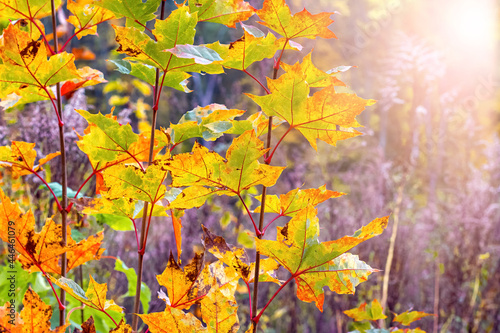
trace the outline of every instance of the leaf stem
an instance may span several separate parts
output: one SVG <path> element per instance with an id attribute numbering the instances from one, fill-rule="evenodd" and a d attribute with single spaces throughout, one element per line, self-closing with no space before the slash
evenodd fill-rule
<path id="1" fill-rule="evenodd" d="M 49 190 L 51 193 L 55 200 L 59 211 L 62 211 L 62 208 L 60 203 L 57 197 L 46 181 L 46 180 L 41 177 L 37 172 L 34 172 L 34 173 L 44 184 Z"/>
<path id="2" fill-rule="evenodd" d="M 39 268 L 46 279 L 51 287 L 58 303 L 60 313 L 62 311 L 64 311 L 65 307 L 62 303 L 58 296 L 56 291 L 50 279 L 45 271 L 39 266 L 37 267 Z M 63 319 L 64 321 L 64 318 Z"/>
<path id="3" fill-rule="evenodd" d="M 56 113 L 58 114 L 59 122 L 59 133 L 61 157 L 62 185 L 61 212 L 62 236 L 62 246 L 67 246 L 67 199 L 67 169 L 66 160 L 65 141 L 61 92 L 61 87 L 59 81 L 56 85 L 56 90 L 57 106 Z M 55 0 L 51 0 L 51 10 L 52 26 L 54 38 L 54 50 L 58 50 L 58 40 L 56 30 L 57 26 L 56 17 L 56 11 Z M 60 300 L 63 307 L 59 309 L 59 323 L 61 327 L 65 324 L 65 305 L 66 293 L 64 289 L 61 289 L 60 296 Z M 61 273 L 62 277 L 66 277 L 67 263 L 67 255 L 65 251 L 61 256 Z M 52 98 L 51 99 L 54 106 L 54 102 Z M 47 92 L 46 88 L 43 89 Z"/>
<path id="4" fill-rule="evenodd" d="M 158 68 L 156 70 L 155 86 L 153 98 L 153 114 L 151 128 L 150 142 L 148 164 L 152 162 L 153 158 L 154 140 L 158 105 L 165 76 L 164 73 L 161 86 L 159 88 L 159 80 L 160 72 Z M 135 315 L 133 316 L 132 327 L 133 332 L 137 332 L 139 320 L 139 313 L 141 301 L 140 299 L 141 293 L 143 266 L 144 252 L 139 251 L 138 258 L 137 281 L 133 312 Z M 145 251 L 145 242 L 147 238 L 147 233 L 149 229 L 149 224 L 150 220 L 148 221 L 148 225 L 146 230 L 147 211 L 149 202 L 145 202 L 143 216 L 141 224 L 141 229 L 140 248 Z M 160 7 L 160 20 L 165 19 L 165 10 L 166 4 L 163 0 Z M 151 208 L 151 215 L 154 207 Z"/>
<path id="5" fill-rule="evenodd" d="M 248 294 L 249 298 L 249 305 L 250 317 L 252 320 L 253 316 L 252 301 L 252 296 L 249 283 L 246 281 L 244 281 L 247 287 Z"/>
<path id="6" fill-rule="evenodd" d="M 257 312 L 258 291 L 258 287 L 260 268 L 260 253 L 256 250 L 255 274 L 254 279 L 253 307 L 253 313 Z M 265 211 L 265 206 L 267 189 L 264 185 L 262 191 L 261 207 L 264 207 L 261 211 L 259 219 L 259 226 L 258 230 L 261 231 L 261 235 L 257 234 L 257 238 L 261 239 L 263 235 L 263 224 Z M 273 116 L 270 116 L 268 120 L 268 130 L 266 144 L 266 149 L 270 148 L 271 145 L 272 131 Z M 274 81 L 277 77 L 280 62 L 286 46 L 286 43 L 288 43 L 288 38 L 285 43 L 278 59 L 275 63 L 273 73 L 273 79 Z M 270 164 L 269 154 L 269 150 L 268 150 L 265 155 L 264 163 L 268 165 Z M 258 320 L 254 321 L 253 332 L 256 333 Z M 265 90 L 270 94 L 269 90 Z"/>
<path id="7" fill-rule="evenodd" d="M 270 92 L 267 87 L 264 86 L 260 80 L 259 80 L 245 69 L 244 68 L 243 72 L 250 76 L 253 79 L 264 89 L 267 94 L 270 94 Z"/>
<path id="8" fill-rule="evenodd" d="M 266 231 L 269 226 L 275 221 L 279 218 L 285 215 L 281 214 L 280 214 L 278 215 L 267 224 L 262 231 L 262 232 L 264 235 Z"/>
<path id="9" fill-rule="evenodd" d="M 255 231 L 258 237 L 262 235 L 261 228 L 258 228 L 255 222 L 255 221 L 252 216 L 251 213 L 243 199 L 239 193 L 237 193 L 238 196 L 247 212 L 253 224 Z"/>
<path id="10" fill-rule="evenodd" d="M 258 315 L 253 318 L 252 319 L 255 325 L 254 326 L 255 328 L 258 323 L 263 313 L 267 308 L 273 300 L 286 285 L 292 281 L 295 277 L 295 275 L 292 275 L 285 283 L 281 285 L 273 295 L 268 301 L 258 314 Z"/>
<path id="11" fill-rule="evenodd" d="M 265 160 L 266 164 L 270 164 L 271 161 L 277 148 L 281 143 L 287 134 L 291 131 L 293 127 L 291 125 L 288 129 L 282 136 L 277 143 L 273 149 L 271 154 L 268 156 L 267 156 Z"/>

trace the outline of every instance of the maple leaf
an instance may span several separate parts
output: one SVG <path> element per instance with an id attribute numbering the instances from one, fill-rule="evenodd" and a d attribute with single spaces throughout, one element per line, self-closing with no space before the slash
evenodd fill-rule
<path id="1" fill-rule="evenodd" d="M 241 135 L 245 132 L 253 129 L 257 137 L 267 133 L 269 128 L 269 119 L 263 112 L 258 112 L 251 115 L 245 120 L 241 120 L 233 121 L 233 127 L 229 129 L 226 133 L 229 134 Z M 272 131 L 279 126 L 284 122 L 276 117 L 272 118 Z"/>
<path id="2" fill-rule="evenodd" d="M 270 195 L 266 196 L 266 208 L 265 212 L 272 212 L 284 216 L 294 217 L 299 211 L 308 206 L 308 204 L 315 206 L 331 198 L 336 198 L 346 194 L 344 193 L 327 190 L 325 185 L 324 185 L 317 189 L 307 189 L 303 190 L 298 188 L 288 192 L 287 194 L 280 195 L 279 199 L 276 195 Z M 253 211 L 260 214 L 262 207 L 260 206 Z M 262 196 L 255 197 L 260 201 Z"/>
<path id="3" fill-rule="evenodd" d="M 263 4 L 263 8 L 257 11 L 257 15 L 264 21 L 258 22 L 284 36 L 288 40 L 294 38 L 304 37 L 311 39 L 318 37 L 327 38 L 336 38 L 333 32 L 327 28 L 334 21 L 329 18 L 333 13 L 326 12 L 314 15 L 310 13 L 305 9 L 297 14 L 292 15 L 288 6 L 286 5 L 285 0 L 265 0 Z"/>
<path id="4" fill-rule="evenodd" d="M 81 330 L 77 328 L 72 332 L 74 333 L 96 333 L 96 329 L 94 324 L 94 320 L 92 316 L 90 316 L 85 322 L 81 324 Z"/>
<path id="5" fill-rule="evenodd" d="M 29 287 L 28 288 L 23 299 L 23 308 L 21 311 L 19 317 L 16 312 L 15 326 L 11 324 L 8 319 L 8 313 L 13 313 L 9 311 L 9 305 L 6 305 L 0 308 L 0 331 L 4 332 L 21 333 L 53 332 L 56 333 L 64 333 L 70 325 L 69 323 L 58 327 L 52 331 L 50 321 L 53 311 L 51 306 L 44 303 L 38 294 Z"/>
<path id="6" fill-rule="evenodd" d="M 183 309 L 188 309 L 193 304 L 199 300 L 199 294 L 198 279 L 203 268 L 204 258 L 204 254 L 195 254 L 191 262 L 182 269 L 174 258 L 173 254 L 170 253 L 168 264 L 162 274 L 156 276 L 157 280 L 159 284 L 166 287 L 168 295 L 168 305 L 174 308 Z"/>
<path id="7" fill-rule="evenodd" d="M 197 254 L 190 264 L 181 269 L 171 253 L 167 267 L 163 273 L 157 276 L 158 282 L 167 288 L 168 296 L 161 292 L 158 297 L 166 301 L 166 309 L 162 312 L 139 315 L 153 333 L 164 332 L 232 332 L 239 327 L 238 320 L 236 313 L 237 309 L 234 293 L 238 282 L 238 276 L 232 267 L 226 267 L 219 261 L 206 266 L 202 270 L 203 256 Z M 202 322 L 191 313 L 182 311 L 196 302 L 201 304 L 203 321 L 207 324 L 207 328 L 203 326 Z"/>
<path id="8" fill-rule="evenodd" d="M 94 168 L 99 167 L 103 167 L 109 164 L 128 163 L 135 162 L 138 167 L 140 163 L 149 159 L 149 138 L 143 134 L 139 135 L 133 132 L 132 128 L 129 124 L 121 125 L 113 115 L 92 114 L 84 110 L 75 110 L 86 119 L 89 124 L 84 136 L 79 136 L 80 139 L 77 143 L 78 147 L 88 156 Z M 167 142 L 158 140 L 165 136 L 158 131 L 159 136 L 155 136 L 154 157 Z"/>
<path id="9" fill-rule="evenodd" d="M 377 299 L 375 299 L 369 304 L 365 303 L 361 304 L 358 308 L 353 309 L 344 311 L 345 314 L 350 317 L 357 321 L 369 320 L 374 321 L 387 318 L 387 316 L 383 314 L 383 309 Z"/>
<path id="10" fill-rule="evenodd" d="M 109 333 L 133 333 L 132 327 L 125 322 L 124 319 L 122 319 L 116 328 L 110 330 Z"/>
<path id="11" fill-rule="evenodd" d="M 51 0 L 31 0 L 27 1 L 9 0 L 0 0 L 0 17 L 3 17 L 14 20 L 17 19 L 25 19 L 28 21 L 32 21 L 32 19 L 37 18 L 39 19 L 47 16 L 51 15 Z M 56 0 L 55 3 L 57 9 L 61 4 L 61 0 Z"/>
<path id="12" fill-rule="evenodd" d="M 283 44 L 285 41 L 281 40 L 277 40 L 273 34 L 269 33 L 266 35 L 258 29 L 261 34 L 258 34 L 258 37 L 248 32 L 246 28 L 244 31 L 244 36 L 229 45 L 227 55 L 222 63 L 223 67 L 240 70 L 242 71 L 247 69 L 252 64 L 260 61 L 266 58 L 272 58 L 275 54 L 277 50 L 283 48 Z"/>
<path id="13" fill-rule="evenodd" d="M 284 168 L 262 164 L 257 161 L 268 150 L 263 148 L 263 142 L 256 138 L 255 131 L 251 130 L 234 139 L 226 154 L 226 161 L 219 155 L 196 143 L 191 153 L 179 154 L 170 159 L 164 161 L 162 168 L 171 172 L 172 178 L 172 187 L 179 187 L 188 186 L 169 206 L 173 208 L 183 209 L 201 206 L 209 196 L 214 194 L 235 196 L 256 185 L 262 184 L 268 187 L 273 186 Z"/>
<path id="14" fill-rule="evenodd" d="M 95 235 L 76 243 L 71 236 L 71 230 L 68 226 L 67 233 L 67 246 L 62 246 L 62 226 L 56 224 L 51 218 L 47 219 L 41 231 L 37 233 L 34 229 L 35 225 L 35 219 L 31 210 L 24 215 L 17 203 L 12 203 L 9 198 L 5 196 L 4 192 L 0 188 L 0 226 L 3 228 L 0 237 L 4 242 L 9 242 L 8 232 L 9 228 L 15 228 L 16 235 L 15 240 L 15 248 L 19 255 L 18 259 L 25 269 L 30 272 L 43 271 L 52 273 L 61 274 L 61 268 L 59 262 L 59 256 L 64 253 L 67 253 L 67 271 L 84 263 L 91 260 L 98 259 L 104 250 L 100 246 L 103 239 L 103 231 Z"/>
<path id="15" fill-rule="evenodd" d="M 133 165 L 118 165 L 112 168 L 105 169 L 102 173 L 106 190 L 101 192 L 102 196 L 109 200 L 121 198 L 129 198 L 149 202 L 155 204 L 165 197 L 166 187 L 163 183 L 167 176 L 168 172 L 162 169 L 163 158 L 160 160 L 156 160 L 148 166 L 145 171 Z"/>
<path id="16" fill-rule="evenodd" d="M 108 82 L 103 78 L 103 73 L 87 66 L 77 70 L 79 75 L 79 78 L 71 80 L 64 82 L 61 88 L 61 95 L 67 98 L 71 98 L 71 97 L 76 90 L 101 83 Z"/>
<path id="17" fill-rule="evenodd" d="M 17 104 L 49 99 L 54 94 L 47 88 L 56 83 L 79 78 L 79 74 L 74 64 L 74 56 L 65 52 L 60 53 L 52 56 L 47 61 L 47 53 L 45 45 L 42 41 L 38 41 L 31 39 L 28 33 L 20 30 L 15 25 L 10 25 L 3 31 L 4 44 L 0 51 L 0 56 L 4 62 L 0 66 L 0 99 L 5 99 L 8 95 L 15 94 L 19 96 L 15 104 L 9 105 L 11 107 Z"/>
<path id="18" fill-rule="evenodd" d="M 238 307 L 235 301 L 226 297 L 222 291 L 216 288 L 212 288 L 206 297 L 201 300 L 201 312 L 203 321 L 207 324 L 207 331 L 217 333 L 236 333 L 239 329 L 239 322 L 237 312 Z"/>
<path id="19" fill-rule="evenodd" d="M 67 9 L 74 14 L 67 19 L 67 22 L 71 23 L 76 29 L 75 33 L 79 40 L 84 36 L 89 35 L 97 35 L 97 25 L 101 23 L 115 18 L 114 14 L 110 11 L 104 8 L 96 6 L 96 0 L 68 0 Z"/>
<path id="20" fill-rule="evenodd" d="M 126 26 L 144 30 L 147 22 L 156 18 L 155 13 L 159 6 L 161 0 L 147 0 L 144 2 L 141 0 L 100 0 L 95 2 L 94 4 L 110 11 L 118 18 L 126 17 Z"/>
<path id="21" fill-rule="evenodd" d="M 428 316 L 434 316 L 434 314 L 431 314 L 419 311 L 406 311 L 396 316 L 393 320 L 393 322 L 398 322 L 402 324 L 403 325 L 408 326 L 415 321 Z"/>
<path id="22" fill-rule="evenodd" d="M 11 146 L 0 146 L 0 167 L 6 167 L 11 169 L 13 178 L 16 179 L 22 176 L 39 172 L 44 169 L 41 166 L 60 154 L 60 152 L 52 153 L 39 160 L 39 164 L 35 165 L 36 156 L 37 154 L 34 148 L 36 143 L 30 143 L 18 141 L 12 141 Z"/>
<path id="23" fill-rule="evenodd" d="M 330 85 L 322 89 L 309 98 L 309 86 L 307 82 L 307 77 L 316 77 L 303 70 L 310 67 L 305 63 L 301 64 L 297 63 L 287 72 L 276 80 L 268 79 L 268 84 L 271 94 L 264 96 L 247 95 L 257 103 L 268 116 L 276 116 L 288 122 L 290 127 L 286 133 L 296 128 L 309 142 L 313 148 L 317 149 L 317 138 L 335 147 L 337 141 L 353 137 L 362 134 L 352 128 L 361 126 L 354 118 L 363 111 L 366 106 L 371 105 L 376 101 L 362 99 L 354 94 L 336 93 L 334 86 Z"/>
<path id="24" fill-rule="evenodd" d="M 211 62 L 217 59 L 214 54 L 225 51 L 226 47 L 219 44 L 219 42 L 205 45 L 201 48 L 196 47 L 192 49 L 196 32 L 195 28 L 198 21 L 196 13 L 190 13 L 187 6 L 181 5 L 164 20 L 156 20 L 155 29 L 151 31 L 155 39 L 151 39 L 147 34 L 135 28 L 113 26 L 116 34 L 116 40 L 119 45 L 118 52 L 128 55 L 125 61 L 142 63 L 144 65 L 160 69 L 163 73 L 161 80 L 163 86 L 168 86 L 181 90 L 185 90 L 185 80 L 190 76 L 184 72 L 204 72 L 212 74 L 223 73 L 221 64 Z M 130 74 L 139 73 L 138 77 L 148 82 L 154 82 L 155 73 L 143 66 L 134 71 L 130 70 Z M 186 54 L 187 45 L 192 45 L 188 48 L 191 53 L 196 49 L 207 48 L 206 53 L 207 57 L 197 54 Z M 200 65 L 200 58 L 203 62 L 211 64 L 205 65 Z M 184 58 L 177 57 L 172 52 L 176 53 Z M 180 49 L 175 47 L 183 45 Z M 191 58 L 196 58 L 198 62 Z"/>
<path id="25" fill-rule="evenodd" d="M 172 134 L 171 134 L 173 142 L 177 144 L 188 139 L 196 137 L 200 137 L 208 141 L 213 141 L 222 136 L 222 135 L 233 127 L 234 118 L 242 115 L 246 111 L 234 109 L 228 109 L 223 105 L 213 103 L 204 107 L 197 107 L 194 109 L 185 113 L 177 124 L 171 124 Z"/>
<path id="26" fill-rule="evenodd" d="M 313 64 L 312 59 L 312 52 L 304 56 L 302 63 L 297 63 L 293 65 L 289 65 L 283 62 L 279 63 L 285 72 L 301 71 L 304 75 L 306 81 L 309 87 L 321 88 L 331 86 L 347 86 L 343 82 L 338 79 L 335 75 L 340 72 L 334 70 L 325 72 L 319 69 Z"/>
<path id="27" fill-rule="evenodd" d="M 228 245 L 222 237 L 214 235 L 202 224 L 204 235 L 203 241 L 204 247 L 223 263 L 234 269 L 243 280 L 247 283 L 253 282 L 255 271 L 255 262 L 250 263 L 246 251 L 242 248 L 234 248 Z M 273 259 L 261 259 L 260 264 L 259 282 L 273 282 L 278 284 L 282 284 L 274 275 L 279 266 Z"/>
<path id="28" fill-rule="evenodd" d="M 254 14 L 255 10 L 249 3 L 242 0 L 196 0 L 194 1 L 189 1 L 189 8 L 191 13 L 198 12 L 198 22 L 212 22 L 222 24 L 235 29 L 235 23 L 245 21 Z"/>
<path id="29" fill-rule="evenodd" d="M 196 318 L 193 314 L 188 312 L 186 313 L 179 309 L 167 306 L 163 312 L 159 312 L 147 314 L 139 314 L 139 316 L 148 327 L 151 333 L 181 333 L 190 332 L 194 333 L 201 332 L 206 332 L 206 329 L 198 318 Z"/>
<path id="30" fill-rule="evenodd" d="M 297 295 L 299 299 L 308 302 L 314 301 L 322 312 L 324 299 L 323 287 L 327 286 L 333 291 L 340 294 L 349 293 L 354 293 L 355 286 L 364 281 L 375 270 L 354 256 L 345 252 L 364 241 L 382 233 L 388 222 L 388 217 L 376 219 L 366 226 L 360 229 L 352 236 L 346 236 L 337 240 L 320 243 L 318 239 L 319 233 L 319 226 L 316 209 L 311 204 L 297 213 L 284 228 L 278 227 L 277 241 L 256 239 L 256 249 L 262 254 L 274 259 L 291 273 L 297 284 Z"/>
<path id="31" fill-rule="evenodd" d="M 77 283 L 70 279 L 63 277 L 57 279 L 52 276 L 49 276 L 50 280 L 83 304 L 102 312 L 113 311 L 122 313 L 124 309 L 115 304 L 113 300 L 106 300 L 107 288 L 107 283 L 100 284 L 95 281 L 90 274 L 90 281 L 86 292 L 81 288 Z"/>

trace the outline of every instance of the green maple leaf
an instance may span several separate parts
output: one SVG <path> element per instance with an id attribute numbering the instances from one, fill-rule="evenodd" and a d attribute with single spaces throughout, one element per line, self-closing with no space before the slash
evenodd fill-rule
<path id="1" fill-rule="evenodd" d="M 329 85 L 317 92 L 313 96 L 309 96 L 310 88 L 308 81 L 314 82 L 313 86 L 328 78 L 319 76 L 315 67 L 311 67 L 307 60 L 301 64 L 297 63 L 288 67 L 288 72 L 275 80 L 268 79 L 268 84 L 271 94 L 264 96 L 247 95 L 257 103 L 268 116 L 276 116 L 288 122 L 290 126 L 289 131 L 296 128 L 307 139 L 313 148 L 317 149 L 317 138 L 331 145 L 336 145 L 337 141 L 353 137 L 362 134 L 352 128 L 361 126 L 355 119 L 367 106 L 376 103 L 372 100 L 365 100 L 353 94 L 337 93 L 334 85 Z"/>
<path id="2" fill-rule="evenodd" d="M 223 24 L 229 27 L 235 28 L 235 23 L 247 20 L 247 19 L 254 14 L 255 10 L 249 3 L 242 0 L 195 0 L 189 2 L 190 13 L 198 12 L 198 20 L 201 22 L 211 22 Z"/>
<path id="3" fill-rule="evenodd" d="M 161 2 L 161 0 L 147 0 L 145 3 L 141 0 L 102 0 L 94 2 L 96 3 L 94 4 L 110 11 L 118 18 L 126 17 L 126 26 L 136 28 L 143 31 L 147 22 L 156 18 L 155 13 Z"/>
<path id="4" fill-rule="evenodd" d="M 170 14 L 166 20 L 156 20 L 155 28 L 152 32 L 154 39 L 138 29 L 131 27 L 121 27 L 113 26 L 116 33 L 116 40 L 119 45 L 117 51 L 128 56 L 125 60 L 160 69 L 164 76 L 161 80 L 163 86 L 169 86 L 181 90 L 185 90 L 185 81 L 190 75 L 184 72 L 203 72 L 215 74 L 223 72 L 222 66 L 214 61 L 221 60 L 218 54 L 226 52 L 227 47 L 221 45 L 217 42 L 211 44 L 194 46 L 195 28 L 198 21 L 196 13 L 189 13 L 188 6 L 181 6 Z M 135 70 L 142 73 L 140 78 L 150 82 L 154 82 L 154 72 L 149 70 Z M 166 75 L 171 72 L 180 74 Z"/>
<path id="5" fill-rule="evenodd" d="M 360 229 L 352 236 L 346 236 L 340 239 L 321 243 L 318 239 L 319 235 L 319 225 L 313 205 L 309 205 L 300 211 L 288 223 L 284 228 L 278 227 L 277 241 L 256 239 L 256 247 L 258 252 L 275 260 L 291 273 L 297 284 L 297 297 L 306 302 L 315 302 L 317 307 L 322 311 L 324 299 L 324 286 L 329 287 L 333 291 L 340 294 L 353 293 L 357 285 L 366 280 L 371 273 L 376 271 L 353 255 L 344 253 L 364 241 L 382 233 L 388 222 L 388 217 L 376 219 L 366 226 Z"/>

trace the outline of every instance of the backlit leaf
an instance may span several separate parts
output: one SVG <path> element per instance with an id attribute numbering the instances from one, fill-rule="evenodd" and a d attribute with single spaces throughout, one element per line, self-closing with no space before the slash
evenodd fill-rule
<path id="1" fill-rule="evenodd" d="M 25 19 L 30 22 L 34 17 L 39 19 L 51 15 L 51 0 L 28 0 L 24 1 L 14 0 L 0 0 L 0 17 L 8 18 L 13 20 L 16 19 Z M 59 7 L 61 3 L 61 0 L 56 0 L 55 3 L 56 7 Z"/>
<path id="2" fill-rule="evenodd" d="M 383 309 L 381 305 L 376 298 L 369 304 L 365 303 L 361 304 L 358 308 L 353 309 L 344 311 L 346 315 L 352 318 L 356 321 L 360 321 L 367 320 L 374 321 L 387 318 L 387 316 L 383 314 Z"/>
<path id="3" fill-rule="evenodd" d="M 100 0 L 95 2 L 95 4 L 110 11 L 118 18 L 126 17 L 126 27 L 134 27 L 141 30 L 144 30 L 146 23 L 156 18 L 155 13 L 159 6 L 161 0 L 148 0 L 144 2 L 141 0 Z"/>
<path id="4" fill-rule="evenodd" d="M 255 263 L 249 260 L 245 250 L 242 248 L 236 248 L 228 245 L 223 238 L 212 233 L 202 225 L 204 235 L 203 242 L 206 249 L 222 262 L 228 266 L 233 268 L 244 281 L 248 283 L 253 282 L 255 273 Z M 280 283 L 275 277 L 275 271 L 279 265 L 271 260 L 267 259 L 261 259 L 259 281 Z"/>
<path id="5" fill-rule="evenodd" d="M 186 313 L 180 309 L 167 306 L 163 312 L 158 312 L 147 314 L 139 314 L 139 316 L 148 327 L 151 333 L 183 333 L 190 332 L 195 333 L 202 332 L 206 332 L 206 329 L 198 318 L 196 318 L 193 314 L 188 312 Z"/>
<path id="6" fill-rule="evenodd" d="M 310 73 L 304 73 L 302 66 L 297 63 L 285 74 L 275 80 L 268 79 L 268 84 L 271 94 L 264 96 L 247 95 L 263 108 L 261 109 L 269 116 L 276 116 L 288 122 L 291 129 L 297 129 L 309 142 L 313 148 L 317 149 L 316 141 L 319 139 L 331 145 L 336 145 L 337 141 L 353 137 L 362 134 L 352 128 L 361 126 L 355 119 L 368 105 L 372 105 L 375 101 L 362 99 L 354 94 L 336 93 L 335 87 L 331 85 L 324 88 L 309 97 L 309 86 L 306 80 L 310 77 Z"/>
<path id="7" fill-rule="evenodd" d="M 194 0 L 189 2 L 189 8 L 191 13 L 198 12 L 198 20 L 201 22 L 211 22 L 223 24 L 234 29 L 236 22 L 244 21 L 254 14 L 255 10 L 249 3 L 242 0 Z"/>
<path id="8" fill-rule="evenodd" d="M 11 25 L 3 31 L 4 46 L 0 49 L 0 56 L 4 62 L 0 66 L 0 98 L 2 99 L 13 93 L 21 97 L 16 103 L 24 103 L 48 99 L 51 91 L 47 88 L 59 82 L 80 78 L 80 76 L 74 64 L 74 56 L 65 52 L 60 53 L 52 56 L 47 60 L 47 53 L 45 45 L 42 41 L 38 41 L 31 39 L 28 33 L 20 30 L 15 25 Z"/>
<path id="9" fill-rule="evenodd" d="M 90 281 L 87 290 L 84 295 L 80 286 L 72 280 L 64 277 L 57 279 L 51 276 L 49 276 L 52 282 L 56 284 L 75 298 L 82 303 L 94 309 L 101 311 L 110 311 L 123 312 L 123 308 L 115 304 L 113 300 L 106 300 L 107 288 L 108 288 L 106 283 L 100 284 L 95 281 L 90 274 Z"/>
<path id="10" fill-rule="evenodd" d="M 223 72 L 222 66 L 218 63 L 205 65 L 198 64 L 192 59 L 177 58 L 172 52 L 165 52 L 165 50 L 173 49 L 180 45 L 194 45 L 195 28 L 198 21 L 196 13 L 189 13 L 189 7 L 182 5 L 175 10 L 164 20 L 157 20 L 155 24 L 155 29 L 151 31 L 155 39 L 151 39 L 148 35 L 138 29 L 132 28 L 113 26 L 116 34 L 116 40 L 120 46 L 117 51 L 127 55 L 126 61 L 137 62 L 154 67 L 159 68 L 164 76 L 168 72 L 203 72 L 215 74 Z M 226 48 L 217 42 L 203 46 L 210 49 L 215 53 L 225 52 Z M 167 85 L 178 89 L 179 85 L 182 85 L 184 78 L 176 82 L 163 80 L 163 86 Z"/>
<path id="11" fill-rule="evenodd" d="M 102 7 L 97 6 L 95 0 L 68 0 L 67 8 L 73 15 L 66 20 L 75 27 L 75 32 L 78 39 L 87 35 L 97 35 L 97 25 L 108 20 L 115 18 L 114 14 L 110 11 Z"/>
<path id="12" fill-rule="evenodd" d="M 434 316 L 434 314 L 431 314 L 419 311 L 406 311 L 396 316 L 393 320 L 394 322 L 398 322 L 402 324 L 403 325 L 408 326 L 415 321 L 428 316 Z"/>
<path id="13" fill-rule="evenodd" d="M 46 219 L 45 223 L 40 232 L 35 232 L 35 218 L 31 210 L 24 214 L 16 203 L 12 203 L 0 189 L 0 225 L 3 229 L 0 233 L 0 237 L 3 241 L 8 242 L 9 221 L 13 221 L 16 234 L 15 241 L 15 249 L 19 254 L 18 259 L 26 270 L 33 272 L 43 270 L 50 273 L 61 274 L 61 268 L 59 262 L 59 256 L 63 253 L 67 253 L 67 271 L 84 263 L 91 260 L 99 259 L 104 249 L 100 248 L 103 237 L 102 232 L 76 243 L 71 237 L 71 230 L 68 226 L 67 233 L 67 246 L 62 246 L 62 226 L 57 224 L 51 219 Z"/>
<path id="14" fill-rule="evenodd" d="M 17 179 L 18 177 L 34 173 L 43 170 L 41 166 L 53 158 L 60 155 L 60 152 L 49 154 L 44 158 L 39 160 L 39 164 L 35 166 L 35 162 L 37 153 L 34 149 L 36 143 L 30 143 L 18 141 L 12 141 L 11 146 L 0 146 L 0 167 L 8 167 L 12 172 L 13 178 Z"/>
<path id="15" fill-rule="evenodd" d="M 246 111 L 234 109 L 228 109 L 223 105 L 213 103 L 204 107 L 197 107 L 192 110 L 185 113 L 179 121 L 178 124 L 171 124 L 173 143 L 179 143 L 191 138 L 198 137 L 208 141 L 213 141 L 220 137 L 226 132 L 233 128 L 234 118 L 242 115 Z"/>
<path id="16" fill-rule="evenodd" d="M 182 269 L 175 259 L 171 252 L 167 266 L 161 275 L 156 276 L 159 284 L 166 287 L 170 303 L 169 306 L 180 309 L 187 309 L 198 300 L 198 278 L 203 268 L 204 258 L 203 254 L 196 254 L 191 262 Z"/>
<path id="17" fill-rule="evenodd" d="M 279 199 L 276 195 L 270 195 L 266 196 L 266 212 L 272 212 L 280 215 L 293 217 L 301 210 L 310 204 L 314 206 L 331 198 L 335 198 L 344 195 L 343 193 L 327 190 L 324 185 L 317 189 L 307 189 L 303 190 L 299 189 L 294 189 L 286 194 L 280 195 Z M 258 214 L 261 210 L 261 205 L 254 210 Z M 261 195 L 255 198 L 261 201 Z"/>
<path id="18" fill-rule="evenodd" d="M 29 286 L 23 298 L 23 308 L 19 315 L 15 312 L 16 319 L 12 321 L 16 324 L 12 325 L 7 319 L 8 317 L 6 309 L 6 306 L 0 308 L 0 313 L 1 317 L 0 322 L 0 329 L 2 332 L 23 333 L 33 333 L 44 332 L 64 333 L 69 325 L 69 323 L 52 330 L 50 321 L 53 311 L 51 306 L 44 303 L 38 294 Z"/>
<path id="19" fill-rule="evenodd" d="M 149 134 L 135 134 L 129 124 L 120 125 L 113 115 L 92 114 L 84 110 L 75 110 L 88 121 L 89 125 L 85 131 L 85 136 L 79 136 L 80 140 L 77 143 L 79 148 L 86 153 L 94 169 L 103 170 L 114 165 L 126 163 L 133 163 L 138 166 L 142 161 L 148 161 L 149 157 Z M 155 135 L 154 157 L 166 144 L 164 134 L 157 130 L 157 135 Z"/>
<path id="20" fill-rule="evenodd" d="M 283 62 L 282 61 L 281 66 L 285 72 L 301 71 L 305 76 L 305 80 L 310 87 L 316 87 L 341 86 L 347 86 L 334 75 L 338 73 L 336 72 L 329 73 L 321 70 L 316 67 L 312 62 L 312 53 L 310 53 L 304 57 L 302 63 L 297 63 L 294 65 L 289 65 Z"/>
<path id="21" fill-rule="evenodd" d="M 284 41 L 277 40 L 273 34 L 269 33 L 264 37 L 256 37 L 245 30 L 244 32 L 244 36 L 230 44 L 227 57 L 222 63 L 224 67 L 240 70 L 245 70 L 252 64 L 267 58 L 272 58 L 275 54 L 277 50 L 283 48 Z"/>
<path id="22" fill-rule="evenodd" d="M 309 205 L 297 213 L 284 228 L 278 227 L 277 241 L 256 239 L 256 249 L 262 254 L 274 259 L 290 272 L 294 277 L 297 284 L 297 295 L 299 299 L 308 302 L 314 301 L 322 312 L 324 299 L 323 287 L 327 286 L 333 291 L 341 294 L 354 293 L 355 286 L 364 281 L 374 270 L 355 256 L 344 253 L 360 243 L 381 233 L 387 225 L 388 217 L 377 219 L 359 230 L 352 236 L 346 236 L 338 240 L 320 243 L 318 239 L 319 235 L 319 225 L 313 205 Z"/>
<path id="23" fill-rule="evenodd" d="M 219 155 L 196 143 L 191 153 L 179 154 L 164 162 L 163 168 L 170 171 L 172 175 L 172 187 L 192 186 L 186 189 L 171 203 L 171 207 L 182 209 L 201 206 L 208 197 L 216 193 L 220 195 L 238 195 L 243 191 L 260 184 L 267 186 L 273 186 L 284 168 L 262 164 L 257 161 L 266 151 L 263 146 L 263 142 L 258 139 L 252 129 L 234 139 L 226 154 L 226 161 Z"/>
<path id="24" fill-rule="evenodd" d="M 257 14 L 264 22 L 259 22 L 275 31 L 288 39 L 303 37 L 313 39 L 317 37 L 328 38 L 336 38 L 333 32 L 327 28 L 334 21 L 329 18 L 333 13 L 326 12 L 314 15 L 310 13 L 305 9 L 297 14 L 292 15 L 288 6 L 286 5 L 285 0 L 265 0 L 262 9 L 258 10 Z"/>

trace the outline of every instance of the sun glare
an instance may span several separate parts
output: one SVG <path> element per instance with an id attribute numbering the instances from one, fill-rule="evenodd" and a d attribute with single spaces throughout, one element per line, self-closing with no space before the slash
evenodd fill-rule
<path id="1" fill-rule="evenodd" d="M 456 1 L 452 7 L 448 7 L 445 12 L 446 18 L 443 22 L 447 37 L 462 51 L 468 49 L 474 53 L 479 50 L 484 50 L 493 48 L 497 29 L 495 17 L 496 15 L 496 8 L 493 0 L 483 0 L 479 1 L 463 0 L 461 1 Z"/>

